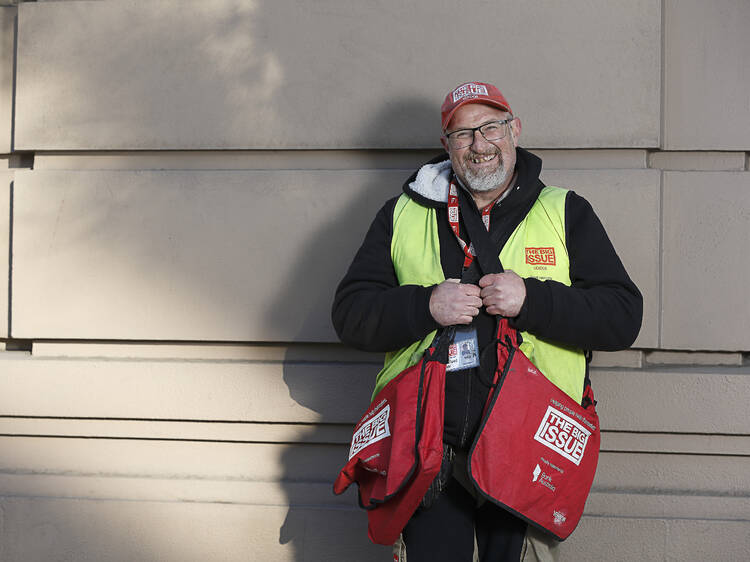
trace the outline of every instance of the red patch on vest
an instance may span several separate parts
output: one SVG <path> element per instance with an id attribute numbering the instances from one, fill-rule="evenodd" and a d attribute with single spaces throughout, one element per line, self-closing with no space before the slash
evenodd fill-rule
<path id="1" fill-rule="evenodd" d="M 525 250 L 525 260 L 527 264 L 534 265 L 550 265 L 554 266 L 556 264 L 554 248 L 552 247 L 540 247 L 542 248 L 527 247 Z"/>

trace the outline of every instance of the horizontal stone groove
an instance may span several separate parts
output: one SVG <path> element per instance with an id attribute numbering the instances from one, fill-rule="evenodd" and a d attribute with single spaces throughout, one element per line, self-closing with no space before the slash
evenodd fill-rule
<path id="1" fill-rule="evenodd" d="M 333 424 L 164 420 L 142 420 L 106 418 L 10 416 L 0 416 L 0 436 L 12 437 L 110 439 L 231 443 L 264 443 L 289 444 L 296 443 L 345 445 L 351 440 L 352 424 Z M 628 452 L 703 455 L 750 456 L 750 435 L 743 435 L 687 433 L 602 431 L 602 452 Z"/>

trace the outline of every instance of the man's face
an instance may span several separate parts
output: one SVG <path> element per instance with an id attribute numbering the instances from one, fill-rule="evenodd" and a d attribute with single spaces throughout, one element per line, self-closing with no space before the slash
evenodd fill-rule
<path id="1" fill-rule="evenodd" d="M 491 142 L 487 141 L 478 130 L 474 134 L 474 141 L 471 146 L 453 150 L 445 137 L 441 139 L 451 159 L 453 170 L 467 188 L 477 192 L 490 191 L 500 187 L 506 188 L 512 176 L 516 160 L 516 148 L 520 134 L 520 121 L 516 119 L 510 123 L 510 129 L 502 139 Z M 446 129 L 446 134 L 461 129 L 478 127 L 492 121 L 502 121 L 509 118 L 510 114 L 497 108 L 479 103 L 471 103 L 462 106 L 454 113 Z"/>

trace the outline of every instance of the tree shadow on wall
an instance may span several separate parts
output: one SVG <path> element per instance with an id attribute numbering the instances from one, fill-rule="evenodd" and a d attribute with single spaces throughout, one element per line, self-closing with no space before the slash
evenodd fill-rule
<path id="1" fill-rule="evenodd" d="M 384 560 L 390 548 L 374 546 L 367 540 L 366 513 L 357 507 L 356 486 L 352 486 L 342 498 L 333 498 L 332 484 L 339 470 L 345 463 L 353 425 L 368 405 L 376 374 L 382 365 L 382 355 L 357 353 L 338 344 L 315 345 L 316 357 L 312 360 L 305 346 L 291 345 L 285 356 L 283 376 L 292 400 L 317 414 L 320 423 L 307 425 L 297 443 L 286 448 L 282 454 L 283 474 L 282 485 L 287 496 L 289 509 L 278 540 L 292 546 L 295 560 Z M 387 199 L 400 194 L 402 183 L 417 166 L 440 152 L 436 149 L 404 152 L 398 156 L 397 169 L 362 172 L 367 178 L 362 185 L 351 185 L 360 192 L 335 220 L 320 225 L 315 234 L 307 241 L 293 272 L 280 289 L 275 310 L 285 310 L 284 296 L 298 289 L 300 279 L 326 279 L 326 283 L 305 283 L 316 291 L 307 297 L 317 304 L 299 321 L 296 342 L 320 341 L 320 324 L 330 326 L 330 309 L 336 287 L 343 276 L 377 211 Z M 375 143 L 402 127 L 405 121 L 418 122 L 429 128 L 437 118 L 437 108 L 426 101 L 404 98 L 384 107 L 366 127 L 363 136 Z M 306 458 L 323 459 L 323 466 L 316 469 L 320 477 L 306 480 L 299 465 Z M 365 167 L 376 170 L 388 160 L 374 150 L 367 153 Z M 323 505 L 311 505 L 308 493 L 312 488 L 331 499 Z M 324 254 L 333 260 L 320 260 Z"/>

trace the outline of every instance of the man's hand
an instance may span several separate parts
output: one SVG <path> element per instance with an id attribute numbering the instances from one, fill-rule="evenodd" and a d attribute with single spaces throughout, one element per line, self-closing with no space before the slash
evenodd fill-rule
<path id="1" fill-rule="evenodd" d="M 511 270 L 507 270 L 502 273 L 485 275 L 479 281 L 479 286 L 482 288 L 480 294 L 484 306 L 489 314 L 506 316 L 511 318 L 518 315 L 526 297 L 526 291 L 523 279 Z"/>
<path id="2" fill-rule="evenodd" d="M 435 320 L 442 326 L 447 326 L 459 324 L 470 324 L 474 317 L 478 315 L 482 302 L 480 295 L 480 288 L 475 285 L 467 284 L 461 284 L 458 279 L 448 279 L 434 288 L 431 295 L 429 305 L 430 312 Z"/>

